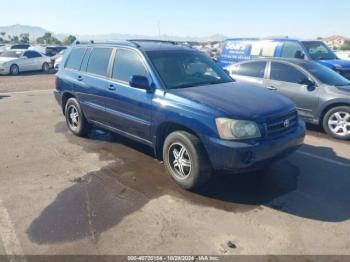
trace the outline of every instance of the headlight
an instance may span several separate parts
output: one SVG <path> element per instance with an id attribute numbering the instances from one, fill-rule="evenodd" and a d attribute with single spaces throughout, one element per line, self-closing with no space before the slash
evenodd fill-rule
<path id="1" fill-rule="evenodd" d="M 261 134 L 258 126 L 255 122 L 251 121 L 242 120 L 238 120 L 223 118 L 217 118 L 216 120 L 216 124 L 220 138 L 223 139 L 227 140 L 234 139 L 232 140 L 246 139 L 257 138 L 261 137 Z"/>

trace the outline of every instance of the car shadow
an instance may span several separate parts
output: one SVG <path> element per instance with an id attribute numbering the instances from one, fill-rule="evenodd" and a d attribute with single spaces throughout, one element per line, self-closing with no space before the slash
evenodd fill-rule
<path id="1" fill-rule="evenodd" d="M 37 71 L 31 71 L 21 72 L 17 75 L 14 76 L 10 75 L 10 76 L 14 78 L 19 77 L 23 77 L 44 75 L 50 75 L 55 74 L 58 72 L 55 70 L 51 69 L 47 72 Z"/>
<path id="2" fill-rule="evenodd" d="M 2 99 L 9 98 L 11 96 L 5 95 L 0 95 L 0 101 Z"/>
<path id="3" fill-rule="evenodd" d="M 56 125 L 56 132 L 65 135 L 68 142 L 81 146 L 87 153 L 98 153 L 100 160 L 108 161 L 108 165 L 97 171 L 91 172 L 73 181 L 71 186 L 59 193 L 54 201 L 32 222 L 27 231 L 30 240 L 38 244 L 42 244 L 73 241 L 89 237 L 93 241 L 98 241 L 100 234 L 115 226 L 126 216 L 142 208 L 150 201 L 165 195 L 171 195 L 197 205 L 210 207 L 236 213 L 240 213 L 269 208 L 303 218 L 329 222 L 340 222 L 350 219 L 350 196 L 348 188 L 350 181 L 350 163 L 349 159 L 338 157 L 331 148 L 319 147 L 305 145 L 302 149 L 307 155 L 298 153 L 294 154 L 287 159 L 274 164 L 270 169 L 263 172 L 258 172 L 236 175 L 223 175 L 217 172 L 213 179 L 203 188 L 194 192 L 190 192 L 179 189 L 168 177 L 162 165 L 154 158 L 152 149 L 117 135 L 97 129 L 93 130 L 86 139 L 76 137 L 69 133 L 64 122 Z M 311 156 L 316 154 L 332 161 L 328 162 Z"/>

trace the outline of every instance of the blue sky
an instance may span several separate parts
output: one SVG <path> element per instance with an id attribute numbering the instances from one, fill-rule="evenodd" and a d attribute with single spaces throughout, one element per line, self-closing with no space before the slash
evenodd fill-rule
<path id="1" fill-rule="evenodd" d="M 350 37 L 350 0 L 291 0 L 287 1 L 273 0 L 166 0 L 62 0 L 55 1 L 37 0 L 16 0 L 16 5 L 11 1 L 1 1 L 0 10 L 0 26 L 15 24 L 22 24 L 40 26 L 56 33 L 89 34 L 98 34 L 119 33 L 153 35 L 158 35 L 157 21 L 160 21 L 161 33 L 170 35 L 185 36 L 208 36 L 218 33 L 230 36 L 257 36 L 288 35 L 294 37 L 308 38 L 336 34 L 344 35 Z"/>

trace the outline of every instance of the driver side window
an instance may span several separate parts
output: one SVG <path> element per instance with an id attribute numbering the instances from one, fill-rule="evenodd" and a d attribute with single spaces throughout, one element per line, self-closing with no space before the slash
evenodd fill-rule
<path id="1" fill-rule="evenodd" d="M 137 75 L 144 76 L 148 78 L 149 78 L 149 75 L 147 70 L 145 67 L 141 58 L 135 51 L 126 49 L 117 49 L 117 50 L 113 67 L 112 76 L 112 78 L 123 82 L 129 83 L 130 79 L 131 81 L 132 76 Z"/>

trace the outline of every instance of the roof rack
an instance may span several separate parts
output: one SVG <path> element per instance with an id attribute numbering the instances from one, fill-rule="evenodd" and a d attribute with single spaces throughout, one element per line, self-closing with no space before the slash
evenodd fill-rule
<path id="1" fill-rule="evenodd" d="M 178 45 L 178 42 L 174 41 L 161 40 L 153 39 L 131 39 L 127 41 L 135 43 L 137 44 L 137 42 L 145 42 L 166 43 L 176 45 Z"/>
<path id="2" fill-rule="evenodd" d="M 96 41 L 92 40 L 88 41 L 82 41 L 76 40 L 73 44 L 73 45 L 90 44 L 118 44 L 130 46 L 139 47 L 139 45 L 131 41 L 125 40 L 116 40 L 100 41 Z"/>

